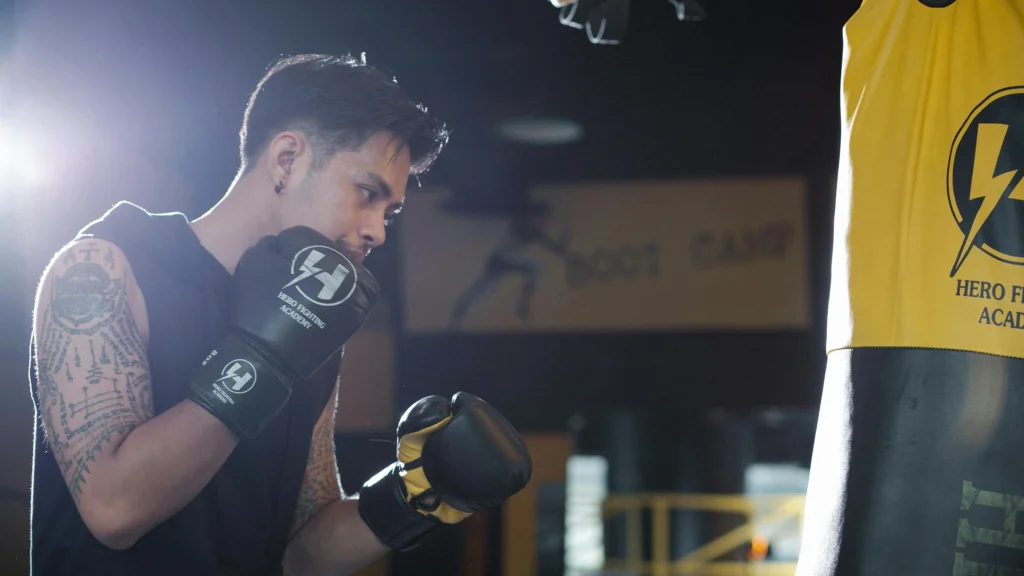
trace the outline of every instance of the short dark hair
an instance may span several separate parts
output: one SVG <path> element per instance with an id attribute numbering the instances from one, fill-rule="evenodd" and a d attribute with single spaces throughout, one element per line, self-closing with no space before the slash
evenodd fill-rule
<path id="1" fill-rule="evenodd" d="M 431 166 L 447 142 L 448 131 L 442 122 L 429 114 L 424 106 L 411 100 L 393 77 L 367 64 L 364 55 L 360 58 L 314 54 L 304 54 L 281 59 L 272 64 L 249 98 L 240 132 L 240 152 L 243 171 L 252 163 L 274 136 L 282 131 L 294 129 L 303 131 L 312 142 L 315 168 L 322 168 L 336 152 L 360 148 L 372 134 L 385 131 L 409 149 L 413 175 L 422 174 Z"/>

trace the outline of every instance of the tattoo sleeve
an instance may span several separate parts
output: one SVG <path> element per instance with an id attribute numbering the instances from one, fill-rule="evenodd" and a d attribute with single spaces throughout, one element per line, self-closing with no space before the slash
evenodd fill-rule
<path id="1" fill-rule="evenodd" d="M 90 479 L 90 474 L 103 459 L 111 454 L 130 431 L 153 416 L 152 395 L 145 340 L 133 314 L 130 294 L 138 292 L 124 254 L 110 243 L 99 240 L 84 240 L 66 247 L 52 262 L 38 291 L 34 323 L 38 397 L 46 437 L 71 493 L 77 501 Z M 142 306 L 140 293 L 135 306 Z"/>
<path id="2" fill-rule="evenodd" d="M 314 428 L 305 476 L 301 487 L 291 533 L 293 537 L 317 512 L 322 506 L 342 498 L 342 494 L 335 453 L 334 438 L 334 425 L 340 384 L 336 382 L 332 398 L 325 407 L 323 412 Z"/>

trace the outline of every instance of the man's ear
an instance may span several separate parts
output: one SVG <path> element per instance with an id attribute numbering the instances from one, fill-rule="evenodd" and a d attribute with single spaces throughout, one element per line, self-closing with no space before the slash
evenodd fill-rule
<path id="1" fill-rule="evenodd" d="M 274 184 L 275 189 L 278 193 L 288 188 L 296 168 L 296 161 L 308 147 L 306 140 L 301 133 L 293 131 L 285 131 L 278 134 L 272 139 L 267 148 L 265 159 L 271 180 Z"/>

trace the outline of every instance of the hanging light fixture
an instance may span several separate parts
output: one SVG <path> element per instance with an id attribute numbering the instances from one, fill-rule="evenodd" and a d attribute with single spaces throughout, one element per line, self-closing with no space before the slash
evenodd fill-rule
<path id="1" fill-rule="evenodd" d="M 550 0 L 553 5 L 559 9 L 559 21 L 564 25 L 585 31 L 590 42 L 595 44 L 618 45 L 625 36 L 628 25 L 631 0 Z M 677 19 L 681 21 L 702 21 L 706 16 L 706 12 L 699 0 L 667 0 L 674 6 Z"/>

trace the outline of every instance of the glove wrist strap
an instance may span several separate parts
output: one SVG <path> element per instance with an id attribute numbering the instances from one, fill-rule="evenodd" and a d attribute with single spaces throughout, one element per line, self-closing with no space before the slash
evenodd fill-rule
<path id="1" fill-rule="evenodd" d="M 189 398 L 221 420 L 240 438 L 254 439 L 271 419 L 275 417 L 288 402 L 295 376 L 284 372 L 267 360 L 268 356 L 252 341 L 240 334 L 233 332 L 227 334 L 190 378 Z"/>
<path id="2" fill-rule="evenodd" d="M 394 550 L 407 551 L 419 545 L 427 535 L 441 522 L 432 516 L 421 514 L 408 503 L 404 482 L 401 476 L 399 463 L 396 462 L 383 470 L 366 482 L 359 494 L 359 511 L 363 520 L 383 544 Z"/>

